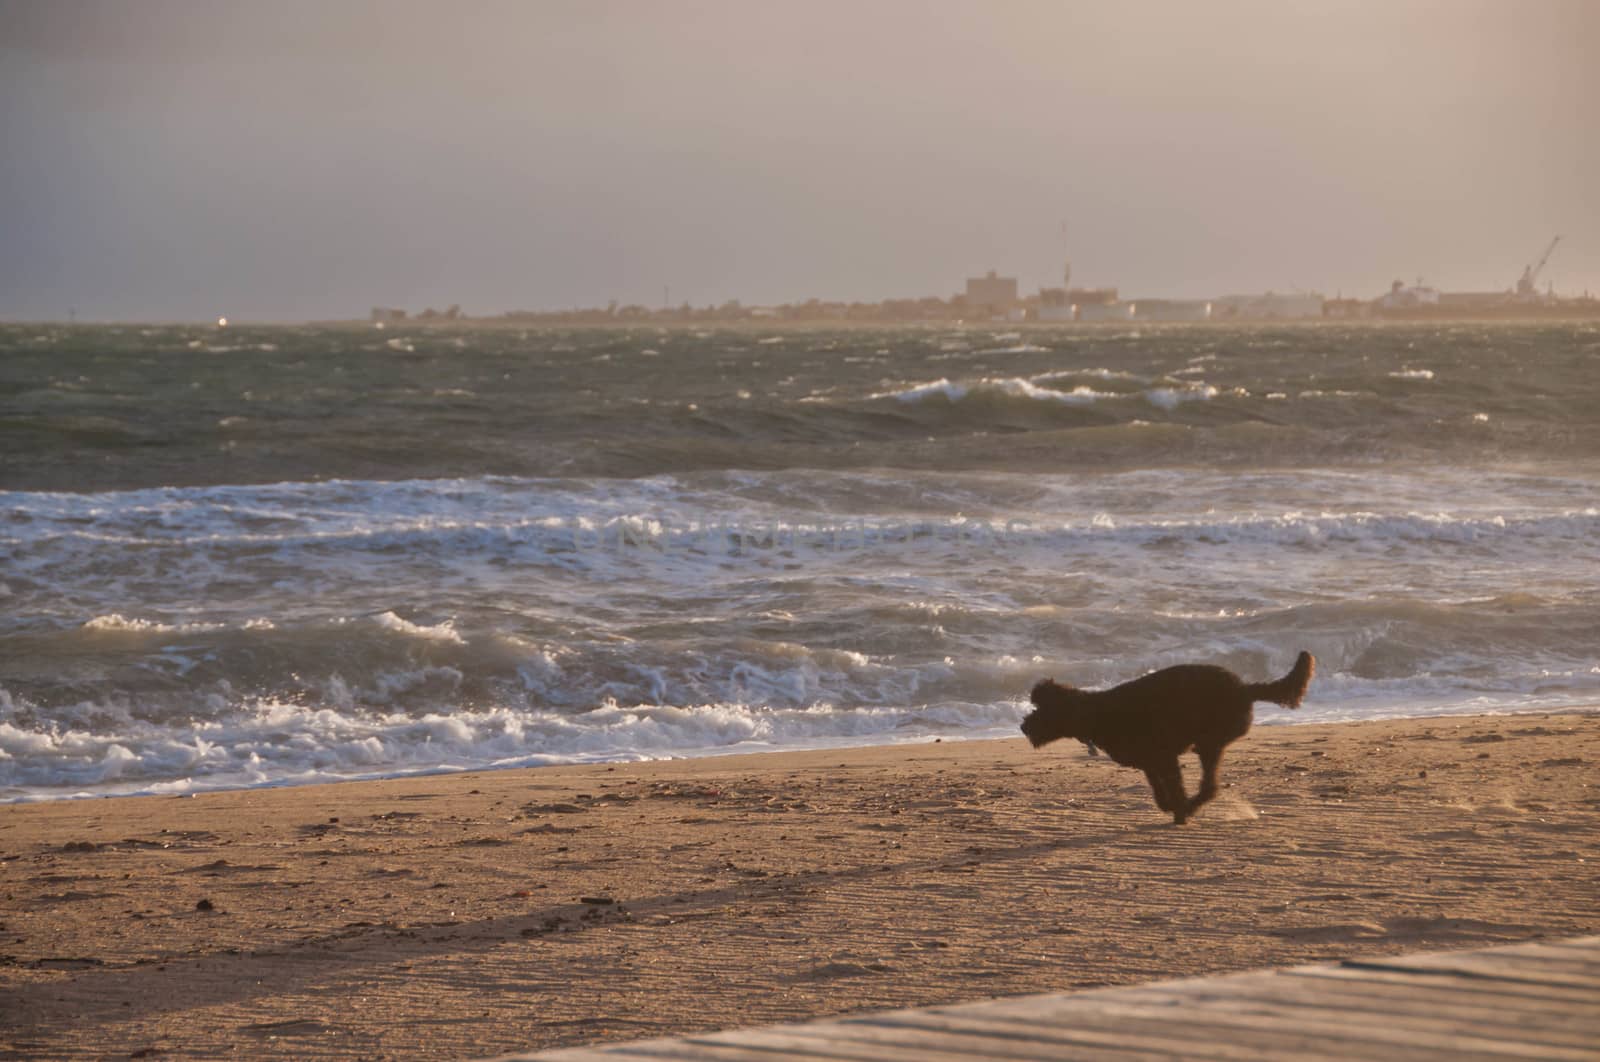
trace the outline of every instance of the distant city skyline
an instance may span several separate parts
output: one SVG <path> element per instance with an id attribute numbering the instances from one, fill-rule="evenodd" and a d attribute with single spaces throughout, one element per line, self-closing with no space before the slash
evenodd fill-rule
<path id="1" fill-rule="evenodd" d="M 180 0 L 0 3 L 0 319 L 295 321 L 363 316 L 370 305 L 460 307 L 471 316 L 618 303 L 718 305 L 950 296 L 989 268 L 1018 279 L 1023 293 L 1058 285 L 1067 259 L 1076 285 L 1115 285 L 1131 296 L 1185 298 L 1295 289 L 1372 299 L 1397 279 L 1453 290 L 1506 290 L 1557 233 L 1564 237 L 1541 278 L 1563 293 L 1600 292 L 1600 140 L 1592 132 L 1600 79 L 1586 50 L 1600 35 L 1600 6 L 1577 0 L 1318 4 L 1299 0 L 1105 5 L 1011 2 L 770 3 L 480 2 L 464 8 L 409 0 L 258 4 Z"/>

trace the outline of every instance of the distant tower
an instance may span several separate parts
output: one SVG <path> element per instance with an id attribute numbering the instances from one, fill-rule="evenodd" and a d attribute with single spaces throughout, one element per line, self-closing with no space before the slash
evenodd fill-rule
<path id="1" fill-rule="evenodd" d="M 1064 261 L 1063 278 L 1063 288 L 1070 291 L 1071 266 L 1070 257 L 1066 257 L 1068 249 L 1067 242 L 1067 228 L 1066 223 L 1064 220 L 1061 225 L 1061 234 L 1063 246 Z"/>

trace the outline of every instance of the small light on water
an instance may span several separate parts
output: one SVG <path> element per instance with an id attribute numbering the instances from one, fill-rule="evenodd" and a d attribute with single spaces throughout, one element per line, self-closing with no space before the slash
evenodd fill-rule
<path id="1" fill-rule="evenodd" d="M 217 328 L 223 328 L 227 327 L 227 318 L 224 316 L 220 316 L 217 320 Z"/>

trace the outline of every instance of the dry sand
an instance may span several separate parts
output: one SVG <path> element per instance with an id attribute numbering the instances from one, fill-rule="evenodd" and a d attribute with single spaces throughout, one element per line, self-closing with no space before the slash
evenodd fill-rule
<path id="1" fill-rule="evenodd" d="M 1133 982 L 1313 960 L 1599 932 L 1600 716 L 1579 713 L 1258 728 L 1224 760 L 1225 793 L 1185 828 L 1163 823 L 1140 776 L 1065 743 L 1035 752 L 1020 739 L 476 774 L 171 798 L 123 798 L 0 807 L 0 1057 L 457 1057 L 801 1019 L 845 1012 Z"/>

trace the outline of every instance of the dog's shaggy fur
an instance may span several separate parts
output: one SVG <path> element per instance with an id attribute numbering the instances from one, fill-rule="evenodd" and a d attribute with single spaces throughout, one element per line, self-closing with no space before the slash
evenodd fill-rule
<path id="1" fill-rule="evenodd" d="M 1218 792 L 1218 767 L 1224 748 L 1250 730 L 1254 702 L 1263 701 L 1297 709 L 1313 676 L 1316 664 L 1311 654 L 1301 651 L 1290 673 L 1276 682 L 1247 684 L 1228 669 L 1213 665 L 1182 665 L 1163 669 L 1106 690 L 1085 692 L 1046 678 L 1033 687 L 1030 698 L 1036 709 L 1022 721 L 1021 730 L 1035 748 L 1062 738 L 1073 738 L 1104 751 L 1114 762 L 1143 770 L 1152 787 L 1157 805 L 1181 825 Z M 1186 795 L 1178 757 L 1192 749 L 1198 754 L 1203 772 L 1200 788 L 1192 798 Z"/>

